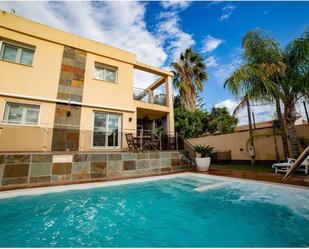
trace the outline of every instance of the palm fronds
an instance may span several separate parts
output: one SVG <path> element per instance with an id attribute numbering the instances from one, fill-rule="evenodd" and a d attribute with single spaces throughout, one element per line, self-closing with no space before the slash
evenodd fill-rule
<path id="1" fill-rule="evenodd" d="M 205 64 L 203 58 L 190 47 L 180 54 L 180 58 L 177 62 L 173 62 L 171 65 L 174 75 L 173 84 L 175 88 L 179 90 L 180 96 L 187 109 L 192 111 L 195 110 L 196 104 L 196 99 L 197 93 L 203 91 L 203 84 L 208 78 Z"/>

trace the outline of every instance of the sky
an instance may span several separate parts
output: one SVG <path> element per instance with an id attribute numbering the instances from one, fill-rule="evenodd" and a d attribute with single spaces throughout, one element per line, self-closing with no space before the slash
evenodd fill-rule
<path id="1" fill-rule="evenodd" d="M 252 29 L 257 28 L 264 30 L 271 36 L 278 40 L 283 47 L 296 37 L 300 36 L 309 25 L 309 2 L 244 2 L 230 1 L 202 2 L 183 1 L 145 2 L 138 1 L 120 2 L 115 1 L 103 2 L 77 2 L 73 1 L 65 2 L 32 2 L 26 1 L 16 2 L 12 1 L 6 2 L 0 1 L 0 8 L 9 11 L 14 7 L 16 14 L 47 25 L 136 53 L 139 61 L 159 67 L 169 69 L 170 63 L 178 58 L 181 52 L 191 46 L 202 55 L 207 65 L 208 80 L 204 85 L 204 89 L 202 93 L 207 108 L 226 106 L 231 113 L 238 102 L 227 89 L 223 89 L 224 81 L 229 75 L 241 62 L 242 54 L 241 41 L 246 32 Z M 272 119 L 275 108 L 271 105 L 261 105 L 257 102 L 253 109 L 257 122 Z M 154 77 L 137 71 L 135 77 L 135 85 L 142 88 L 150 84 Z M 240 124 L 247 123 L 246 110 L 242 110 L 238 116 Z M 300 103 L 297 107 L 297 111 L 304 116 L 303 107 Z"/>

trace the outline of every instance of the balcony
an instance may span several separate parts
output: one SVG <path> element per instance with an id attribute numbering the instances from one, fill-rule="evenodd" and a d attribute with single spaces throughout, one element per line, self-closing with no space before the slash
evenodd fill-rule
<path id="1" fill-rule="evenodd" d="M 135 88 L 137 87 L 133 88 L 133 99 L 136 100 L 148 103 L 161 105 L 163 106 L 167 106 L 167 95 L 158 91 L 142 89 L 140 88 Z"/>

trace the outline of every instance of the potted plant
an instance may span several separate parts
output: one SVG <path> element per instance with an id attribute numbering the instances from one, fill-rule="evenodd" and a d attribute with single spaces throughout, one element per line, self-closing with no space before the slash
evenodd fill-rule
<path id="1" fill-rule="evenodd" d="M 211 161 L 211 154 L 213 154 L 214 150 L 214 148 L 208 145 L 197 145 L 193 147 L 196 153 L 197 153 L 196 160 L 197 167 L 199 171 L 208 171 Z"/>

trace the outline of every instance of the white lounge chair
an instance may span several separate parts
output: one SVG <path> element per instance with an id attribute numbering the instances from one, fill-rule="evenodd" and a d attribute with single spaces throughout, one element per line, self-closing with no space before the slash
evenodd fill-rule
<path id="1" fill-rule="evenodd" d="M 286 173 L 296 160 L 297 159 L 287 158 L 287 162 L 277 163 L 273 164 L 272 167 L 273 169 L 274 167 L 275 171 L 276 174 L 282 172 Z M 308 174 L 309 170 L 309 155 L 301 164 L 297 169 L 296 171 L 303 172 L 306 174 Z"/>

